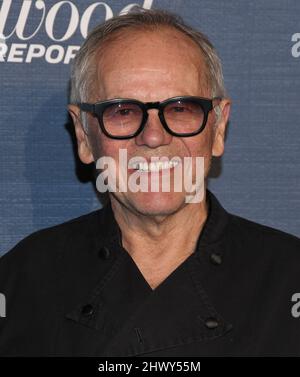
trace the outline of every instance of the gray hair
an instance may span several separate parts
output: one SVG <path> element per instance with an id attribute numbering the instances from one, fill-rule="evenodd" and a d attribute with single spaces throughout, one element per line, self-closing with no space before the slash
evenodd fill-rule
<path id="1" fill-rule="evenodd" d="M 145 9 L 141 7 L 134 7 L 129 13 L 120 15 L 112 18 L 101 24 L 91 31 L 75 57 L 72 69 L 71 78 L 70 99 L 71 103 L 88 102 L 96 72 L 95 57 L 99 50 L 109 39 L 114 37 L 115 33 L 121 29 L 128 28 L 132 29 L 135 28 L 157 28 L 164 26 L 176 29 L 193 40 L 199 47 L 205 60 L 207 67 L 208 82 L 210 86 L 212 97 L 226 97 L 226 92 L 224 84 L 221 62 L 214 47 L 207 37 L 201 32 L 185 24 L 181 17 L 172 13 L 163 10 L 153 9 Z M 218 106 L 215 108 L 218 119 L 220 115 L 220 110 Z"/>

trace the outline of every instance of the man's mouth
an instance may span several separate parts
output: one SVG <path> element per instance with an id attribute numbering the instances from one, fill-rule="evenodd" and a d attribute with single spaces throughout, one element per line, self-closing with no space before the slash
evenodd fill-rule
<path id="1" fill-rule="evenodd" d="M 164 170 L 171 169 L 175 167 L 179 164 L 179 161 L 159 161 L 157 162 L 137 162 L 133 164 L 129 168 L 142 172 L 158 172 Z"/>

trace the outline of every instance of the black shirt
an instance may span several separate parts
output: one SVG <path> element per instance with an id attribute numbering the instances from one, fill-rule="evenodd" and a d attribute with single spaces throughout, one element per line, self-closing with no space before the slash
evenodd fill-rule
<path id="1" fill-rule="evenodd" d="M 153 291 L 128 253 L 122 246 L 120 230 L 114 218 L 110 203 L 102 209 L 60 225 L 36 232 L 21 241 L 15 248 L 0 259 L 0 292 L 6 295 L 6 318 L 0 318 L 0 355 L 33 356 L 247 356 L 300 355 L 300 317 L 292 316 L 292 295 L 300 291 L 300 241 L 297 237 L 228 213 L 211 192 L 207 189 L 208 216 L 199 237 L 195 251 L 158 286 Z"/>

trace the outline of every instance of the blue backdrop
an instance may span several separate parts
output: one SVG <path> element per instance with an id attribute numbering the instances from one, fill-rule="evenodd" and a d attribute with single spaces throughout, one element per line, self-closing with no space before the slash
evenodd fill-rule
<path id="1" fill-rule="evenodd" d="M 91 182 L 91 168 L 82 166 L 76 157 L 72 134 L 66 109 L 70 62 L 79 45 L 83 42 L 87 30 L 131 5 L 133 1 L 31 1 L 0 0 L 0 76 L 1 80 L 0 105 L 0 255 L 7 251 L 24 236 L 38 229 L 62 222 L 100 207 Z M 223 62 L 225 83 L 233 103 L 224 156 L 220 161 L 216 161 L 208 185 L 228 211 L 253 220 L 300 236 L 299 216 L 300 202 L 299 186 L 300 178 L 299 160 L 300 110 L 299 101 L 300 79 L 300 2 L 296 0 L 274 0 L 254 1 L 244 0 L 136 0 L 139 5 L 169 9 L 181 15 L 185 21 L 198 28 L 209 36 L 219 52 Z"/>

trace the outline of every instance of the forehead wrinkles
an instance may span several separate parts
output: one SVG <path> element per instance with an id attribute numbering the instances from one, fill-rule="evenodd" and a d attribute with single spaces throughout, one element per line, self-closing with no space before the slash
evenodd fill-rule
<path id="1" fill-rule="evenodd" d="M 154 78 L 158 78 L 164 82 L 172 81 L 174 78 L 174 70 L 170 68 L 168 69 L 164 67 L 159 68 L 155 69 L 156 68 L 146 67 L 142 68 L 138 67 L 136 68 L 122 68 L 121 73 L 119 69 L 115 69 L 107 71 L 103 76 L 107 78 L 109 82 L 118 83 L 122 83 L 128 81 L 133 83 L 136 82 L 150 81 Z M 185 75 L 184 80 L 189 79 L 189 76 Z M 199 73 L 195 71 L 197 74 Z"/>
<path id="2" fill-rule="evenodd" d="M 189 94 L 198 95 L 199 87 L 198 83 L 200 80 L 199 74 L 196 69 L 194 74 L 185 75 L 182 71 L 178 80 L 178 71 L 176 77 L 172 71 L 164 69 L 155 69 L 139 68 L 135 69 L 122 69 L 122 74 L 118 71 L 113 70 L 108 72 L 102 82 L 102 90 L 105 95 L 111 97 L 132 97 L 144 99 L 148 98 L 149 101 L 163 100 L 169 97 L 169 92 L 173 92 L 172 96 L 177 95 L 187 95 Z"/>
<path id="3" fill-rule="evenodd" d="M 105 77 L 110 83 L 115 83 L 127 81 L 125 75 L 128 73 L 129 80 L 137 80 L 143 77 L 147 78 L 147 75 L 160 74 L 164 75 L 166 81 L 172 79 L 172 73 L 178 69 L 184 71 L 184 66 L 186 66 L 186 73 L 182 79 L 184 83 L 190 77 L 189 74 L 194 68 L 197 75 L 198 82 L 200 89 L 210 90 L 210 85 L 207 64 L 199 46 L 191 39 L 179 31 L 168 28 L 163 28 L 166 30 L 141 30 L 134 30 L 118 31 L 104 42 L 98 50 L 94 64 L 97 65 L 97 74 L 93 85 L 97 87 L 97 94 L 101 96 L 105 90 Z M 156 60 L 151 59 L 151 50 L 155 53 L 157 48 L 165 47 L 160 60 L 160 56 L 156 55 Z M 139 67 L 139 61 L 143 64 L 147 64 L 147 53 L 150 56 L 149 67 Z M 136 52 L 137 46 L 142 48 L 143 54 Z M 177 66 L 171 63 L 181 59 Z M 120 76 L 118 70 L 120 67 L 124 75 Z M 171 47 L 173 43 L 177 48 Z M 117 69 L 113 68 L 116 63 Z M 168 60 L 171 62 L 168 66 Z M 153 67 L 157 64 L 157 68 Z"/>

